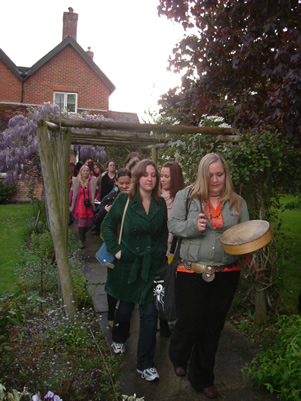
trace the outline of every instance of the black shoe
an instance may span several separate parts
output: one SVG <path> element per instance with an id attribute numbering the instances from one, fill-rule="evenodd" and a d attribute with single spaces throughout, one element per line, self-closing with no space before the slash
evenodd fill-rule
<path id="1" fill-rule="evenodd" d="M 170 337 L 171 333 L 169 326 L 167 321 L 165 320 L 160 319 L 160 334 L 165 337 L 167 338 Z"/>

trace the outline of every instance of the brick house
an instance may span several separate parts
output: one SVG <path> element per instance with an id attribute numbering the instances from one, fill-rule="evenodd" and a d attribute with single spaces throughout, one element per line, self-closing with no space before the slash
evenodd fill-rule
<path id="1" fill-rule="evenodd" d="M 29 68 L 16 66 L 10 58 L 0 48 L 0 132 L 6 128 L 9 119 L 19 112 L 26 113 L 27 106 L 38 106 L 46 102 L 54 102 L 70 112 L 85 112 L 96 114 L 100 114 L 115 121 L 139 123 L 139 119 L 136 113 L 117 112 L 109 110 L 109 98 L 115 89 L 114 85 L 95 63 L 93 59 L 94 53 L 88 48 L 87 52 L 76 42 L 78 14 L 74 13 L 71 7 L 63 15 L 63 29 L 62 42 Z"/>

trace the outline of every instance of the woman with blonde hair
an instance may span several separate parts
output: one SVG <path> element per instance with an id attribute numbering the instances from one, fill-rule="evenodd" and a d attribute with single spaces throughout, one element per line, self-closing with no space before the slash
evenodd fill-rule
<path id="1" fill-rule="evenodd" d="M 135 305 L 139 304 L 140 322 L 136 368 L 141 377 L 147 381 L 156 381 L 160 378 L 154 363 L 158 312 L 155 307 L 153 292 L 153 283 L 154 277 L 160 266 L 166 253 L 167 245 L 167 212 L 165 200 L 160 196 L 159 183 L 159 174 L 156 166 L 153 161 L 147 159 L 139 162 L 133 171 L 129 193 L 120 193 L 114 202 L 101 227 L 102 235 L 108 249 L 116 258 L 115 269 L 109 269 L 105 289 L 111 296 L 119 300 L 115 312 L 112 333 L 112 349 L 115 354 L 123 354 L 126 349 L 126 341 L 130 335 L 130 318 Z M 117 244 L 116 231 L 121 222 L 127 199 L 129 199 L 128 207 L 125 216 L 121 244 Z"/>
<path id="2" fill-rule="evenodd" d="M 234 225 L 248 220 L 249 216 L 246 202 L 234 190 L 227 163 L 220 154 L 210 153 L 203 157 L 199 164 L 197 181 L 191 186 L 177 193 L 168 223 L 169 232 L 182 239 L 180 250 L 180 258 L 177 269 L 176 290 L 178 317 L 170 344 L 169 354 L 177 376 L 185 376 L 189 365 L 188 379 L 194 389 L 203 393 L 208 398 L 217 398 L 219 394 L 214 384 L 214 373 L 215 355 L 217 350 L 222 329 L 239 281 L 240 273 L 239 256 L 228 255 L 224 251 L 220 239 L 223 232 Z"/>
<path id="3" fill-rule="evenodd" d="M 80 169 L 78 176 L 73 178 L 70 193 L 70 210 L 73 214 L 74 219 L 78 221 L 79 238 L 81 242 L 80 248 L 84 248 L 86 239 L 86 232 L 91 228 L 94 216 L 95 210 L 95 200 L 98 200 L 97 181 L 96 177 L 90 175 L 90 169 L 88 165 L 83 165 Z"/>

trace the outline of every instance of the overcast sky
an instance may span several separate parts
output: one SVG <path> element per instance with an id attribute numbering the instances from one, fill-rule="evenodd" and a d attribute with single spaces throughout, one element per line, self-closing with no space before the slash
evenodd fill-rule
<path id="1" fill-rule="evenodd" d="M 168 60 L 174 46 L 184 34 L 182 28 L 163 17 L 159 18 L 157 14 L 158 0 L 54 0 L 47 2 L 43 0 L 12 0 L 1 1 L 0 12 L 0 47 L 17 66 L 30 67 L 62 41 L 62 34 L 63 14 L 70 6 L 78 14 L 77 41 L 85 51 L 89 46 L 94 53 L 94 61 L 113 83 L 117 89 L 110 97 L 110 109 L 116 111 L 137 112 L 140 118 L 147 108 L 155 109 L 158 98 L 170 88 L 177 86 L 180 82 L 180 76 L 167 72 Z"/>

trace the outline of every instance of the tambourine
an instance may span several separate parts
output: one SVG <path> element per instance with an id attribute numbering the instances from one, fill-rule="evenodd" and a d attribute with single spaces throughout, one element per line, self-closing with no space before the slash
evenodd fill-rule
<path id="1" fill-rule="evenodd" d="M 245 222 L 238 224 L 230 228 L 223 233 L 220 239 L 223 246 L 224 250 L 227 254 L 234 255 L 241 255 L 253 252 L 264 247 L 271 241 L 272 237 L 272 233 L 270 229 L 270 225 L 267 221 L 263 220 L 250 220 Z"/>

